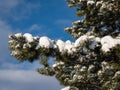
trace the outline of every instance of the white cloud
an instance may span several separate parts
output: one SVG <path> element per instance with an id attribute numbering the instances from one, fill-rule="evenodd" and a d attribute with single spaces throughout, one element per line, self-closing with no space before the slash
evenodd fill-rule
<path id="1" fill-rule="evenodd" d="M 43 76 L 34 71 L 17 70 L 16 70 L 0 70 L 0 90 L 28 90 L 26 89 L 33 90 L 61 90 L 59 89 L 63 87 L 64 86 L 60 86 L 58 81 L 56 81 L 54 77 L 49 77 Z"/>
<path id="2" fill-rule="evenodd" d="M 1 64 L 0 68 L 4 68 L 3 69 L 7 68 L 12 69 L 16 69 L 20 68 L 18 64 L 15 64 L 5 61 Z"/>
<path id="3" fill-rule="evenodd" d="M 40 75 L 36 74 L 36 72 L 32 71 L 16 70 L 0 70 L 0 81 L 4 80 L 5 81 L 9 80 L 10 81 L 16 83 L 38 83 L 39 82 L 38 79 L 41 81 L 42 80 L 44 80 L 44 78 L 38 76 Z"/>

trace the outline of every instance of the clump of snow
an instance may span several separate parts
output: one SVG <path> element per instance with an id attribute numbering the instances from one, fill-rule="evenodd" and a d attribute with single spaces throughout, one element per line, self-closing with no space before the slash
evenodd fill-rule
<path id="1" fill-rule="evenodd" d="M 114 47 L 119 44 L 120 44 L 120 39 L 115 39 L 110 36 L 106 36 L 101 39 L 102 48 L 101 49 L 105 52 L 111 51 L 109 50 Z"/>
<path id="2" fill-rule="evenodd" d="M 96 36 L 95 41 L 100 42 L 101 40 L 101 38 L 97 37 Z"/>
<path id="3" fill-rule="evenodd" d="M 86 35 L 84 35 L 80 37 L 75 41 L 75 47 L 78 47 L 79 46 L 88 40 L 88 36 Z"/>
<path id="4" fill-rule="evenodd" d="M 66 87 L 60 90 L 70 90 L 70 86 Z"/>
<path id="5" fill-rule="evenodd" d="M 106 8 L 107 7 L 105 3 L 102 3 L 101 9 L 102 8 Z"/>
<path id="6" fill-rule="evenodd" d="M 67 44 L 71 44 L 73 43 L 69 40 L 68 40 L 64 43 Z"/>
<path id="7" fill-rule="evenodd" d="M 42 37 L 40 37 L 39 42 L 39 44 L 38 44 L 40 47 L 51 48 L 53 47 L 53 43 L 52 42 L 48 37 L 44 36 Z"/>
<path id="8" fill-rule="evenodd" d="M 104 44 L 101 49 L 105 52 L 107 52 L 111 49 L 110 48 L 108 44 Z M 112 47 L 111 46 L 111 48 L 112 48 Z"/>
<path id="9" fill-rule="evenodd" d="M 107 4 L 106 3 L 102 3 L 102 6 L 100 8 L 100 12 L 101 12 L 105 11 L 103 10 L 107 8 Z"/>
<path id="10" fill-rule="evenodd" d="M 96 4 L 96 6 L 98 6 L 102 5 L 102 2 L 104 1 L 97 1 Z"/>
<path id="11" fill-rule="evenodd" d="M 28 43 L 25 43 L 23 46 L 23 49 L 29 48 L 33 47 Z"/>
<path id="12" fill-rule="evenodd" d="M 85 72 L 87 69 L 87 67 L 86 66 L 82 66 L 80 70 L 81 72 Z"/>
<path id="13" fill-rule="evenodd" d="M 39 38 L 40 37 L 36 36 L 32 38 L 35 40 L 39 40 Z"/>
<path id="14" fill-rule="evenodd" d="M 15 50 L 16 51 L 12 51 L 11 54 L 13 56 L 15 56 L 19 54 L 19 51 Z"/>
<path id="15" fill-rule="evenodd" d="M 74 43 L 70 42 L 72 41 L 67 40 L 65 43 L 65 48 L 64 46 L 65 51 L 66 51 L 70 54 L 72 54 L 75 50 Z"/>
<path id="16" fill-rule="evenodd" d="M 20 44 L 18 44 L 14 47 L 16 48 L 20 48 L 21 47 Z"/>
<path id="17" fill-rule="evenodd" d="M 16 37 L 22 37 L 22 34 L 20 33 L 15 34 Z"/>
<path id="18" fill-rule="evenodd" d="M 56 63 L 52 65 L 53 68 L 58 67 L 56 66 L 63 65 L 65 63 L 61 61 L 59 62 L 54 62 Z"/>
<path id="19" fill-rule="evenodd" d="M 89 39 L 94 39 L 96 37 L 92 35 L 93 36 L 88 36 Z"/>
<path id="20" fill-rule="evenodd" d="M 92 0 L 90 1 L 89 2 L 88 0 L 87 5 L 93 5 L 95 2 Z"/>
<path id="21" fill-rule="evenodd" d="M 65 42 L 61 40 L 57 40 L 56 43 L 57 46 L 60 52 L 66 52 L 70 54 L 72 54 L 75 50 L 74 43 L 73 43 L 69 40 L 68 40 Z"/>
<path id="22" fill-rule="evenodd" d="M 26 33 L 22 36 L 25 37 L 26 41 L 29 43 L 33 42 L 34 40 L 33 41 L 33 36 L 31 34 L 27 33 Z"/>
<path id="23" fill-rule="evenodd" d="M 66 31 L 69 31 L 70 29 L 71 28 L 67 27 L 63 29 Z"/>
<path id="24" fill-rule="evenodd" d="M 66 86 L 68 87 L 66 87 L 60 90 L 80 90 L 78 88 L 74 87 Z"/>
<path id="25" fill-rule="evenodd" d="M 112 79 L 118 79 L 120 76 L 120 71 L 117 71 Z"/>
<path id="26" fill-rule="evenodd" d="M 61 40 L 57 40 L 56 45 L 57 45 L 60 52 L 63 52 L 64 51 L 65 43 Z"/>
<path id="27" fill-rule="evenodd" d="M 83 21 L 81 20 L 76 20 L 78 21 L 75 21 L 71 24 L 75 25 L 79 25 L 77 24 Z"/>

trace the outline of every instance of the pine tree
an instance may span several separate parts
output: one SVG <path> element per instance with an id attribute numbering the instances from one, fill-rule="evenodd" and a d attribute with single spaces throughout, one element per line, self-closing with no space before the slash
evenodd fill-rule
<path id="1" fill-rule="evenodd" d="M 60 90 L 120 90 L 120 0 L 65 0 L 69 3 L 68 4 L 69 7 L 73 7 L 77 8 L 76 13 L 78 17 L 83 18 L 81 21 L 81 19 L 77 21 L 72 22 L 72 27 L 68 27 L 64 30 L 69 33 L 74 39 L 75 37 L 75 42 L 58 40 L 51 40 L 50 38 L 46 37 L 33 37 L 31 34 L 27 33 L 23 34 L 19 33 L 10 35 L 9 38 L 10 38 L 9 43 L 9 47 L 11 51 L 11 55 L 15 57 L 21 62 L 28 60 L 28 61 L 33 62 L 36 60 L 40 60 L 41 65 L 43 65 L 43 67 L 36 70 L 40 73 L 44 75 L 51 76 L 55 76 L 57 80 L 59 80 L 61 84 L 67 86 L 67 87 Z M 49 64 L 49 57 L 53 57 L 53 61 L 54 63 L 53 65 Z"/>

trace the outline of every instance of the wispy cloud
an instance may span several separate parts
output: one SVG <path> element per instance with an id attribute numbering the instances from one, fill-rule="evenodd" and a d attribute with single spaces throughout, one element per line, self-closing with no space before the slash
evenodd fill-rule
<path id="1" fill-rule="evenodd" d="M 0 70 L 0 90 L 28 90 L 26 89 L 31 90 L 61 90 L 59 89 L 63 87 L 61 86 L 59 86 L 59 82 L 54 79 L 53 77 L 49 77 L 43 76 L 39 74 L 38 73 L 33 71 L 17 70 Z M 47 88 L 46 86 L 47 84 Z"/>
<path id="2" fill-rule="evenodd" d="M 16 70 L 21 69 L 28 70 L 32 70 L 36 71 L 36 69 L 41 67 L 41 64 L 40 66 L 39 61 L 36 61 L 32 63 L 29 63 L 28 61 L 20 63 L 21 62 L 17 62 L 15 59 L 16 63 L 11 62 L 7 61 L 2 62 L 0 66 L 0 69 L 6 70 L 4 69 L 11 70 Z M 13 61 L 12 59 L 11 61 Z"/>
<path id="3" fill-rule="evenodd" d="M 8 35 L 11 33 L 12 29 L 6 22 L 0 20 L 0 62 L 5 61 L 7 59 L 8 55 Z"/>
<path id="4" fill-rule="evenodd" d="M 19 0 L 0 0 L 0 12 L 4 13 L 8 13 L 13 9 L 20 4 Z M 21 1 L 22 0 L 20 0 L 20 1 Z"/>
<path id="5" fill-rule="evenodd" d="M 40 3 L 37 3 L 27 2 L 24 0 L 24 1 L 15 8 L 14 7 L 13 14 L 11 15 L 14 19 L 15 20 L 20 20 L 25 18 L 29 18 L 29 17 L 33 12 L 36 13 L 34 12 L 39 12 L 40 6 L 41 6 Z M 21 0 L 19 0 L 19 1 L 20 1 Z"/>
<path id="6" fill-rule="evenodd" d="M 5 19 L 6 18 L 10 18 L 14 20 L 20 20 L 26 18 L 28 18 L 31 14 L 33 12 L 38 11 L 41 5 L 40 4 L 40 3 L 35 2 L 37 3 L 28 2 L 25 0 L 0 0 L 0 13 L 1 11 L 0 16 L 1 17 Z"/>
<path id="7" fill-rule="evenodd" d="M 28 32 L 38 31 L 42 29 L 42 26 L 37 24 L 35 24 L 31 25 L 28 29 Z"/>
<path id="8" fill-rule="evenodd" d="M 30 25 L 29 26 L 22 29 L 22 33 L 30 33 L 34 36 L 43 36 L 47 34 L 48 32 L 49 31 L 45 32 L 45 31 L 47 27 L 45 25 L 35 24 L 37 23 Z M 20 30 L 19 28 L 17 32 L 21 32 L 21 28 Z"/>
<path id="9" fill-rule="evenodd" d="M 72 21 L 67 19 L 59 19 L 55 21 L 55 25 L 56 24 L 60 26 L 68 26 L 69 25 L 70 26 Z"/>

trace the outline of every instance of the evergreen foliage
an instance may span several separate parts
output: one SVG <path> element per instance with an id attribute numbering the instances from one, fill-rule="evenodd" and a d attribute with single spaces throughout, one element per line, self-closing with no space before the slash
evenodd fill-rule
<path id="1" fill-rule="evenodd" d="M 60 90 L 120 90 L 120 0 L 65 0 L 68 2 L 68 6 L 71 7 L 76 7 L 76 12 L 77 16 L 84 18 L 81 20 L 76 21 L 72 23 L 72 27 L 68 27 L 64 30 L 69 33 L 72 37 L 76 39 L 75 42 L 67 41 L 65 42 L 61 40 L 57 40 L 57 41 L 49 39 L 48 37 L 34 37 L 30 34 L 23 34 L 19 33 L 10 35 L 9 47 L 11 51 L 11 55 L 15 57 L 20 61 L 22 62 L 26 60 L 32 62 L 39 59 L 40 63 L 43 67 L 36 70 L 40 73 L 44 75 L 51 76 L 55 76 L 57 80 L 59 80 L 62 85 L 69 86 Z M 53 60 L 54 64 L 52 65 L 51 66 L 48 62 L 50 56 L 51 57 L 55 58 Z"/>

